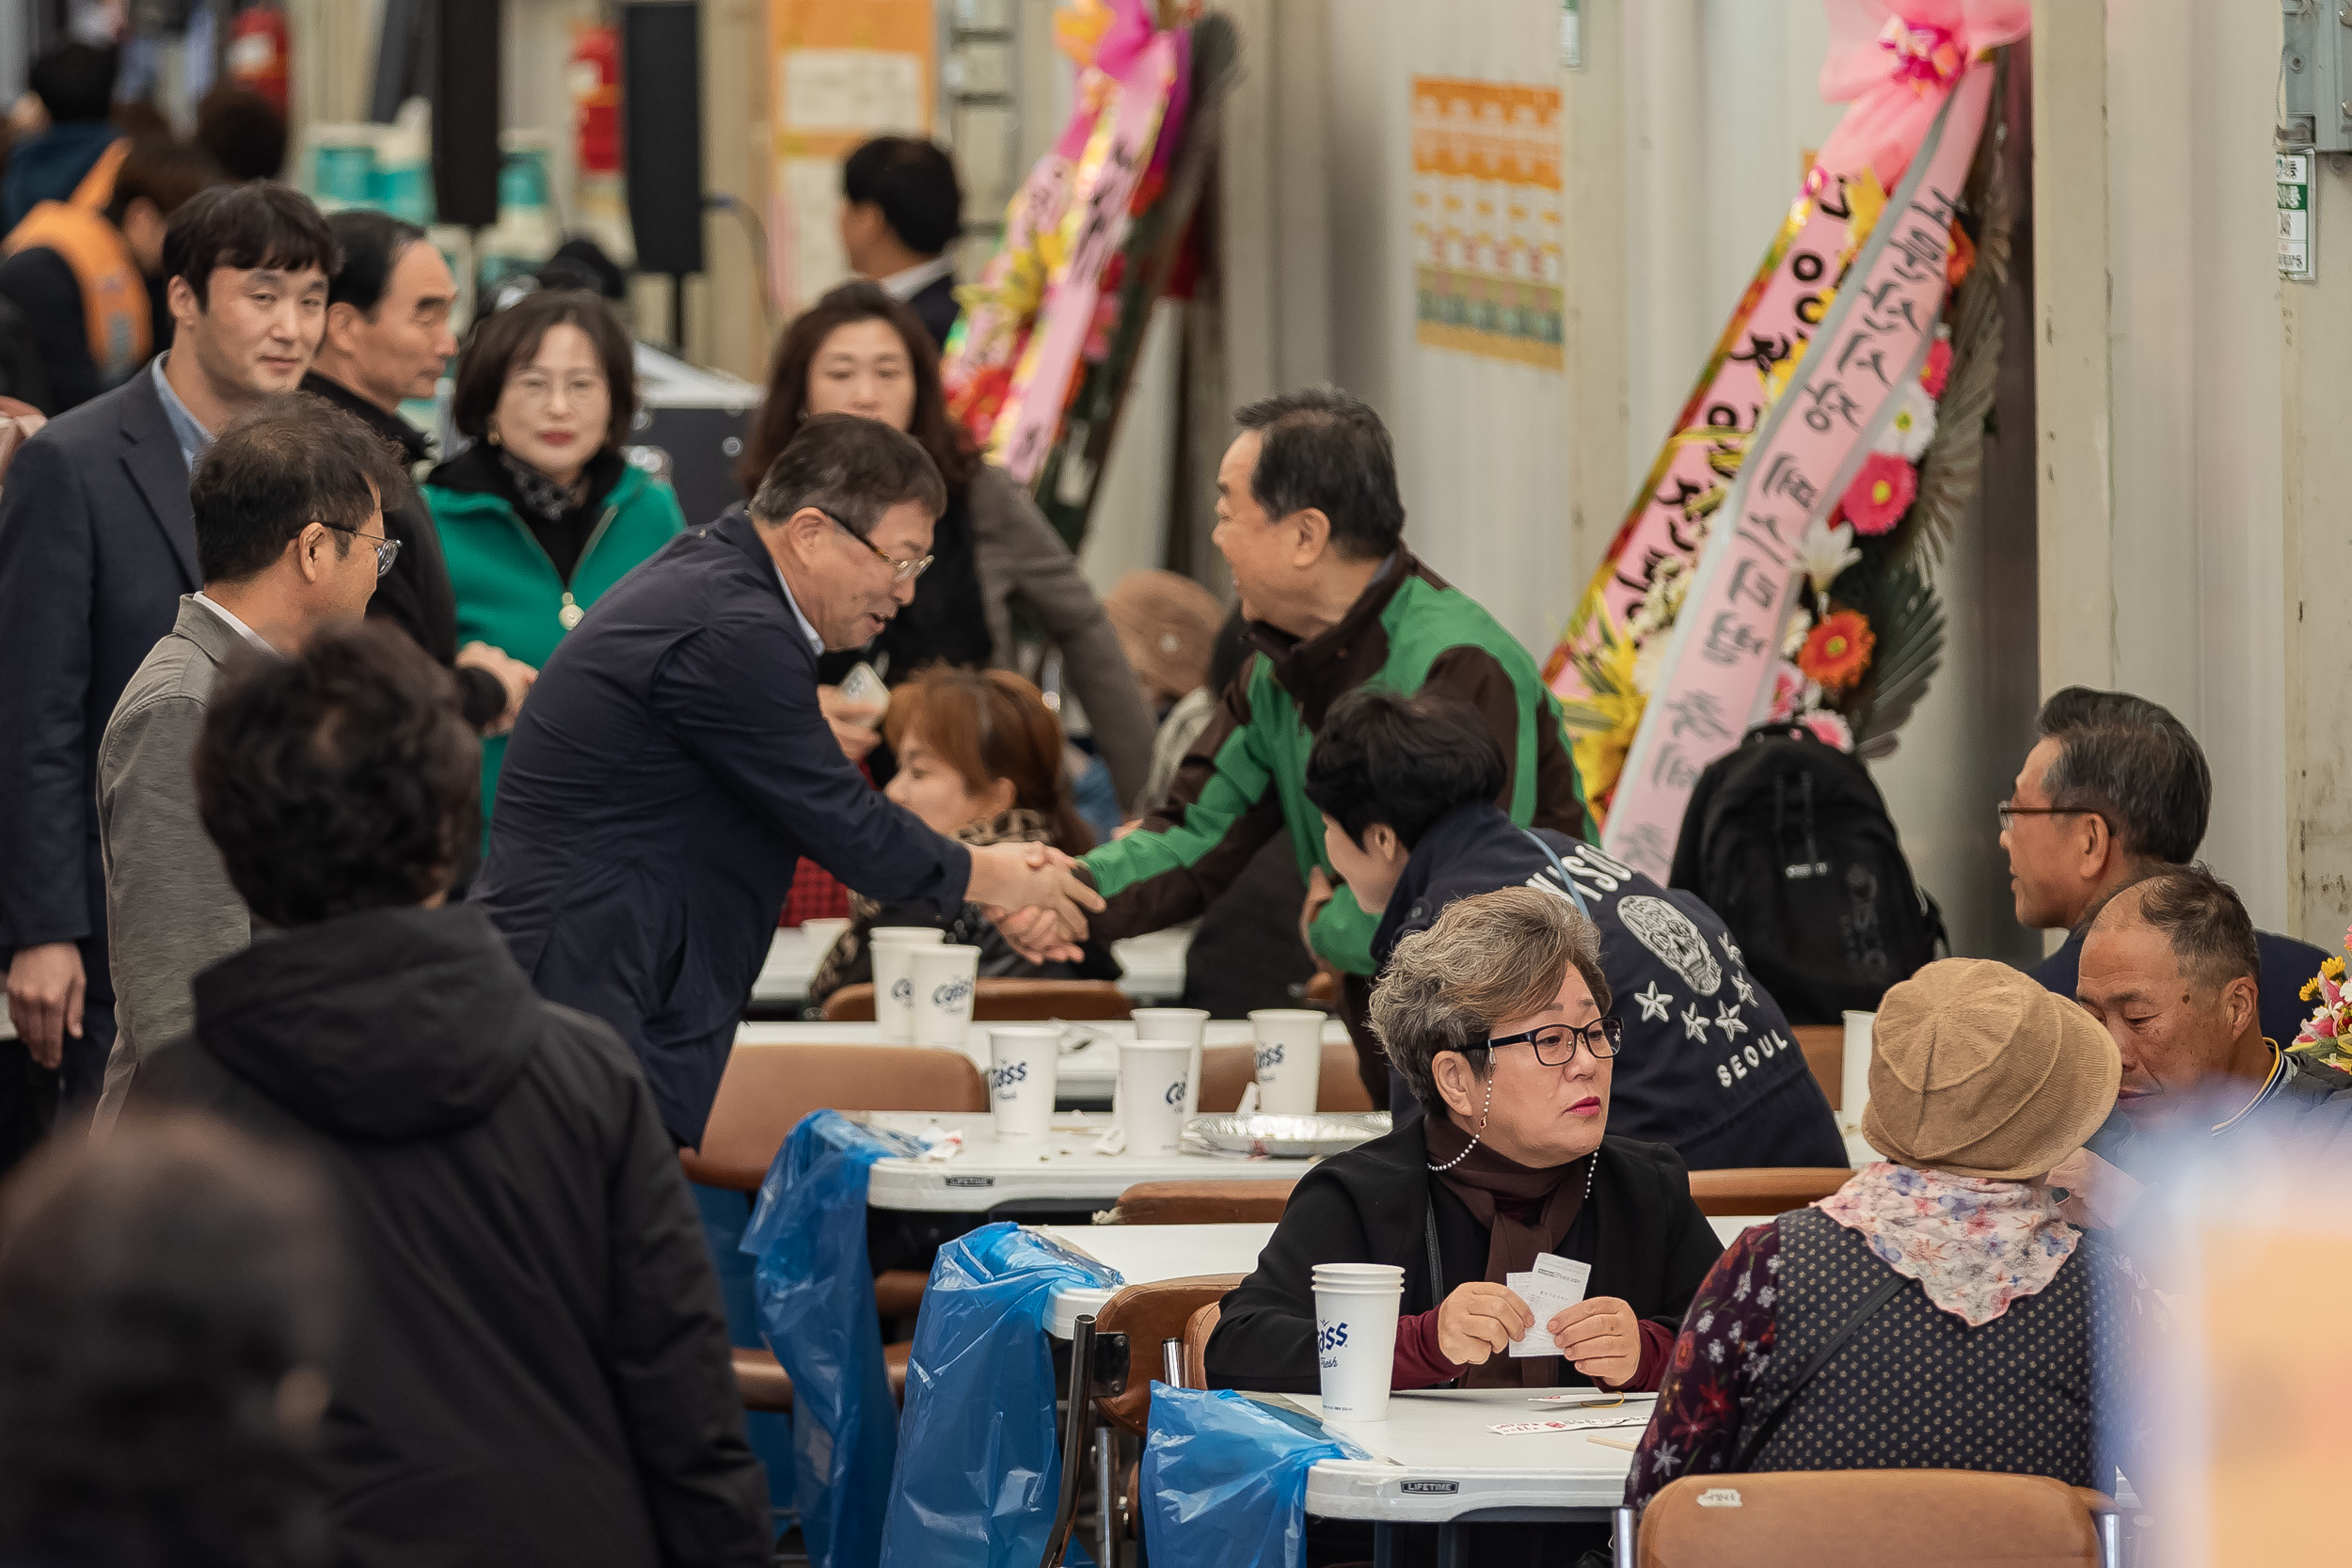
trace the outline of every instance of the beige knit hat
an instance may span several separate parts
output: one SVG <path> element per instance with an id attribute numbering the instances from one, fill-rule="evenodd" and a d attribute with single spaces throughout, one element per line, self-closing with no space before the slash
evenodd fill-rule
<path id="1" fill-rule="evenodd" d="M 1163 570 L 1136 570 L 1123 577 L 1103 603 L 1133 668 L 1149 694 L 1180 697 L 1207 683 L 1216 638 L 1227 615 L 1215 594 L 1194 579 Z"/>
<path id="2" fill-rule="evenodd" d="M 1953 958 L 1929 964 L 1886 992 L 1876 1016 L 1868 1101 L 1861 1129 L 1871 1147 L 1905 1164 L 1968 1177 L 2022 1180 L 2042 1176 L 2087 1140 L 2116 1104 L 2121 1055 L 2109 1036 L 2084 1009 L 2005 963 Z"/>

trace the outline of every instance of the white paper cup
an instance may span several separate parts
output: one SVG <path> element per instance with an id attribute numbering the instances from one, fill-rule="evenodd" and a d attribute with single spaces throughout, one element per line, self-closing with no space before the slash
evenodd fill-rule
<path id="1" fill-rule="evenodd" d="M 849 919 L 837 917 L 820 917 L 804 920 L 799 927 L 807 945 L 807 957 L 812 968 L 821 964 L 851 924 Z"/>
<path id="2" fill-rule="evenodd" d="M 1403 1285 L 1402 1268 L 1372 1264 L 1323 1264 L 1313 1268 L 1312 1282 L 1316 1302 L 1318 1358 L 1322 1409 L 1325 1418 L 1344 1423 L 1385 1420 L 1393 1368 L 1393 1349 Z"/>
<path id="3" fill-rule="evenodd" d="M 1271 1114 L 1310 1115 L 1318 1109 L 1322 1036 L 1327 1015 L 1312 1009 L 1264 1009 L 1248 1013 L 1256 1041 L 1256 1080 L 1260 1087 L 1259 1111 Z"/>
<path id="4" fill-rule="evenodd" d="M 1184 1041 L 1191 1046 L 1184 1113 L 1187 1118 L 1198 1114 L 1202 1067 L 1201 1046 L 1209 1012 L 1199 1008 L 1171 1007 L 1135 1009 L 1131 1015 L 1139 1040 Z"/>
<path id="5" fill-rule="evenodd" d="M 1130 1041 L 1120 1043 L 1120 1122 L 1127 1135 L 1127 1151 L 1132 1154 L 1163 1155 L 1178 1152 L 1184 1119 L 1189 1080 L 1189 1063 L 1196 1049 L 1179 1041 Z"/>
<path id="6" fill-rule="evenodd" d="M 991 1061 L 988 1080 L 997 1138 L 1007 1141 L 1039 1141 L 1048 1136 L 1056 1100 L 1060 1031 L 1053 1027 L 1015 1026 L 990 1029 Z"/>
<path id="7" fill-rule="evenodd" d="M 1859 1129 L 1868 1096 L 1868 1076 L 1873 1049 L 1875 1013 L 1850 1009 L 1842 1012 L 1844 1028 L 1839 1119 L 1848 1128 Z"/>
<path id="8" fill-rule="evenodd" d="M 914 984 L 911 964 L 912 948 L 944 944 L 946 931 L 931 927 L 876 927 L 868 935 L 874 979 L 876 1018 L 883 1042 L 914 1044 Z"/>
<path id="9" fill-rule="evenodd" d="M 935 946 L 915 945 L 910 948 L 915 1043 L 961 1050 L 966 1044 L 974 1012 L 977 971 L 980 951 L 977 946 L 944 944 Z"/>

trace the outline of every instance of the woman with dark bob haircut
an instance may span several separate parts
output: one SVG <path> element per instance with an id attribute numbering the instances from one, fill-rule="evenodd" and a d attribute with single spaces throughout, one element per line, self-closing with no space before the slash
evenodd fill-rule
<path id="1" fill-rule="evenodd" d="M 811 415 L 840 412 L 881 420 L 913 436 L 930 455 L 947 484 L 948 506 L 935 526 L 931 565 L 918 582 L 914 599 L 866 648 L 828 654 L 819 664 L 820 697 L 850 759 L 861 760 L 877 743 L 870 715 L 841 717 L 834 687 L 855 663 L 867 660 L 894 689 L 931 664 L 1025 671 L 1015 630 L 1017 607 L 1060 649 L 1069 688 L 1082 706 L 1122 805 L 1136 799 L 1148 778 L 1154 722 L 1106 613 L 1085 581 L 1070 550 L 1018 484 L 984 462 L 946 414 L 934 341 L 912 309 L 873 283 L 860 281 L 832 290 L 790 325 L 778 343 L 764 401 L 736 472 L 747 494 L 755 490 L 769 465 Z"/>
<path id="2" fill-rule="evenodd" d="M 621 447 L 638 407 L 630 336 L 599 296 L 584 290 L 539 292 L 475 324 L 460 356 L 453 410 L 454 427 L 473 444 L 432 471 L 422 491 L 442 540 L 456 600 L 458 643 L 482 641 L 537 670 L 605 590 L 685 528 L 674 491 L 627 461 Z M 482 797 L 485 829 L 506 741 L 501 735 L 484 742 Z"/>
<path id="3" fill-rule="evenodd" d="M 1722 1247 L 1689 1192 L 1687 1169 L 1672 1148 L 1606 1135 L 1613 1056 L 1622 1033 L 1599 963 L 1597 931 L 1564 896 L 1518 886 L 1456 900 L 1427 929 L 1400 941 L 1370 1003 L 1374 1030 L 1426 1112 L 1420 1119 L 1306 1171 L 1254 1273 L 1228 1296 L 1204 1358 L 1212 1386 L 1311 1394 L 1319 1388 L 1313 1267 L 1341 1260 L 1401 1266 L 1405 1283 L 1391 1373 L 1393 1388 L 1594 1386 L 1643 1392 L 1660 1387 L 1687 1307 Z M 1545 1253 L 1591 1265 L 1583 1299 L 1539 1322 L 1505 1281 Z M 1561 1354 L 1511 1356 L 1510 1348 L 1533 1330 L 1549 1333 Z M 1502 1540 L 1471 1547 L 1472 1561 L 1511 1561 L 1518 1549 Z"/>

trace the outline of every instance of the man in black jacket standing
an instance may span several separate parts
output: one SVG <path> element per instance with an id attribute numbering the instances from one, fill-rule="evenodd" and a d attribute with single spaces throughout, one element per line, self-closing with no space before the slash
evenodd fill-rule
<path id="1" fill-rule="evenodd" d="M 1625 1035 L 1615 1069 L 1611 1128 L 1624 1136 L 1672 1145 L 1691 1168 L 1844 1165 L 1848 1161 L 1834 1115 L 1773 999 L 1750 974 L 1723 923 L 1692 894 L 1665 888 L 1579 839 L 1549 830 L 1518 828 L 1493 802 L 1505 771 L 1502 752 L 1477 710 L 1453 693 L 1428 688 L 1416 696 L 1365 688 L 1333 703 L 1310 756 L 1304 793 L 1324 814 L 1326 849 L 1366 911 L 1379 911 L 1371 955 L 1383 970 L 1401 940 L 1430 926 L 1453 901 L 1522 884 L 1573 902 L 1599 929 L 1600 959 Z M 1390 1101 L 1400 1124 L 1419 1109 L 1400 1082 Z"/>
<path id="2" fill-rule="evenodd" d="M 421 230 L 379 212 L 349 209 L 327 220 L 342 250 L 342 265 L 330 284 L 324 335 L 304 388 L 352 413 L 400 451 L 404 469 L 430 459 L 426 436 L 397 412 L 402 400 L 432 397 L 444 366 L 458 345 L 449 325 L 457 289 L 447 263 Z M 510 726 L 535 671 L 485 642 L 457 645 L 454 594 L 436 527 L 421 496 L 405 474 L 398 494 L 384 497 L 385 528 L 403 546 L 370 604 L 369 615 L 398 626 L 438 662 L 456 671 L 468 722 L 482 733 L 500 734 Z"/>
<path id="3" fill-rule="evenodd" d="M 479 910 L 443 902 L 459 849 L 478 833 L 478 745 L 458 716 L 449 676 L 388 628 L 363 626 L 324 635 L 293 660 L 257 662 L 215 689 L 194 763 L 202 818 L 240 895 L 276 935 L 197 976 L 195 1037 L 149 1063 L 135 1081 L 122 1135 L 143 1106 L 199 1107 L 316 1154 L 339 1188 L 358 1275 L 320 1446 L 339 1561 L 369 1568 L 442 1561 L 564 1563 L 569 1568 L 639 1568 L 660 1561 L 756 1568 L 771 1557 L 766 1492 L 745 1439 L 723 1310 L 696 1212 L 652 1101 L 621 1041 L 601 1022 L 538 999 Z"/>
<path id="4" fill-rule="evenodd" d="M 600 597 L 542 671 L 505 752 L 487 857 L 473 893 L 540 993 L 609 1022 L 634 1049 L 667 1125 L 681 1146 L 698 1146 L 739 1020 L 803 854 L 877 900 L 930 904 L 945 923 L 963 903 L 1030 911 L 1061 936 L 1019 942 L 1025 955 L 1075 958 L 1099 896 L 1070 874 L 1068 857 L 1040 845 L 961 846 L 881 797 L 844 755 L 818 705 L 818 652 L 866 644 L 912 599 L 946 493 L 933 461 L 914 438 L 879 420 L 828 414 L 808 420 L 774 461 L 750 506 L 679 535 Z"/>

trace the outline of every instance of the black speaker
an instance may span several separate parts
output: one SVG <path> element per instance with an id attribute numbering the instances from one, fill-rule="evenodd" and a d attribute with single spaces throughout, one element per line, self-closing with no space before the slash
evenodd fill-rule
<path id="1" fill-rule="evenodd" d="M 693 0 L 642 0 L 621 6 L 622 106 L 627 189 L 638 271 L 675 276 L 704 271 L 702 124 L 698 7 Z"/>
<path id="2" fill-rule="evenodd" d="M 496 222 L 498 211 L 501 59 L 501 7 L 479 0 L 433 0 L 423 21 L 431 39 L 421 53 L 431 68 L 430 96 L 433 106 L 433 171 L 438 221 L 481 229 Z"/>

